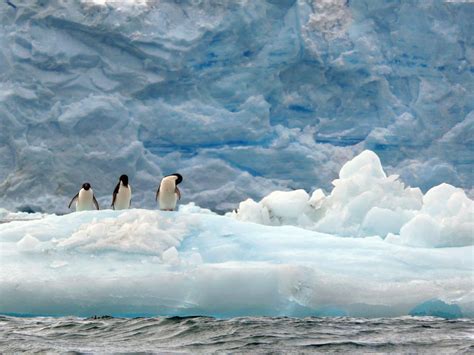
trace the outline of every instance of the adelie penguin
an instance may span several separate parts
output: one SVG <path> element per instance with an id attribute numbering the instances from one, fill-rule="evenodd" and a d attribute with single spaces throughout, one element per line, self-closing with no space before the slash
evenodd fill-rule
<path id="1" fill-rule="evenodd" d="M 179 189 L 177 185 L 182 182 L 183 178 L 180 174 L 175 173 L 164 177 L 162 180 L 156 193 L 156 200 L 158 201 L 160 210 L 171 211 L 175 209 L 177 201 L 181 198 L 181 194 Z"/>
<path id="2" fill-rule="evenodd" d="M 130 208 L 131 204 L 131 200 L 132 194 L 131 187 L 129 183 L 127 175 L 120 175 L 119 181 L 114 190 L 113 195 L 111 207 L 115 210 L 119 210 L 126 209 Z"/>
<path id="3" fill-rule="evenodd" d="M 80 191 L 73 197 L 68 206 L 70 209 L 72 204 L 76 200 L 76 211 L 81 211 L 92 210 L 96 209 L 99 210 L 99 205 L 95 197 L 92 189 L 90 183 L 84 183 Z"/>

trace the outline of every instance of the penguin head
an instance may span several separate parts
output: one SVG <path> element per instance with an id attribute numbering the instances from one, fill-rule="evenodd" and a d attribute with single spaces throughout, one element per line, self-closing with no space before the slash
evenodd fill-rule
<path id="1" fill-rule="evenodd" d="M 128 176 L 126 175 L 121 175 L 119 179 L 119 181 L 121 181 L 124 186 L 127 187 L 128 185 Z"/>
<path id="2" fill-rule="evenodd" d="M 167 176 L 176 176 L 175 184 L 177 185 L 182 182 L 183 179 L 181 175 L 177 173 L 172 174 Z"/>
<path id="3" fill-rule="evenodd" d="M 90 183 L 87 183 L 87 182 L 83 184 L 82 187 L 85 191 L 86 189 L 86 191 L 90 189 L 91 187 Z"/>

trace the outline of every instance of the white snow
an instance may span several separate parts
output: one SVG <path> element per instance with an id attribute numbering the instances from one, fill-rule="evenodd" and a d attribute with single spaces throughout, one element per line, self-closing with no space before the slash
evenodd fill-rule
<path id="1" fill-rule="evenodd" d="M 86 252 L 97 250 L 100 251 L 118 251 L 142 253 L 156 255 L 160 255 L 165 251 L 180 244 L 186 233 L 197 222 L 192 218 L 183 218 L 178 220 L 167 218 L 156 220 L 156 213 L 152 211 L 141 210 L 139 214 L 136 210 L 130 213 L 114 216 L 100 220 L 95 220 L 91 223 L 87 223 L 82 225 L 69 237 L 58 242 L 57 246 L 60 248 L 78 250 Z M 149 238 L 151 234 L 154 238 Z"/>

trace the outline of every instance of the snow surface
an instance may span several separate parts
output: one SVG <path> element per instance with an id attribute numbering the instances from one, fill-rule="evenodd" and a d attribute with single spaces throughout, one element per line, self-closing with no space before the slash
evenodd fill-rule
<path id="1" fill-rule="evenodd" d="M 406 187 L 393 176 L 387 177 L 376 154 L 366 150 L 342 167 L 332 192 L 326 197 L 320 189 L 310 194 L 302 190 L 273 192 L 259 202 L 248 200 L 241 203 L 238 211 L 222 216 L 192 204 L 181 205 L 178 212 L 133 209 L 125 211 L 102 210 L 77 212 L 62 216 L 44 215 L 29 221 L 16 221 L 0 224 L 0 313 L 9 314 L 90 316 L 95 315 L 135 316 L 144 315 L 206 315 L 222 317 L 258 315 L 287 316 L 355 316 L 372 317 L 417 314 L 450 317 L 474 317 L 473 256 L 474 250 L 473 203 L 461 190 L 445 183 L 433 188 L 424 195 L 417 189 Z"/>
<path id="2" fill-rule="evenodd" d="M 198 205 L 222 212 L 233 209 L 248 196 L 257 201 L 275 190 L 331 190 L 330 184 L 344 163 L 367 148 L 377 152 L 389 174 L 398 173 L 402 181 L 425 192 L 443 182 L 464 188 L 472 197 L 474 117 L 474 51 L 474 3 L 454 1 L 280 0 L 210 2 L 206 1 L 109 1 L 12 0 L 16 7 L 0 2 L 0 197 L 2 209 L 66 213 L 68 201 L 85 181 L 91 182 L 101 205 L 109 204 L 116 179 L 126 173 L 134 186 L 133 207 L 154 208 L 154 193 L 162 176 L 179 171 L 183 176 L 183 203 L 195 201 Z M 372 224 L 383 211 L 374 210 L 368 228 L 383 228 Z M 393 224 L 402 224 L 409 216 L 398 215 Z"/>

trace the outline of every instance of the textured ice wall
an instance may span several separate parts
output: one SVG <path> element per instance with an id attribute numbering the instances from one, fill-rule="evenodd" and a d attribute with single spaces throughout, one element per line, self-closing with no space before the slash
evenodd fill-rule
<path id="1" fill-rule="evenodd" d="M 119 174 L 128 174 L 134 187 L 133 205 L 137 207 L 153 207 L 154 191 L 161 175 L 178 171 L 184 175 L 183 199 L 224 212 L 249 196 L 257 200 L 276 189 L 327 189 L 344 162 L 367 147 L 377 152 L 389 173 L 396 171 L 410 186 L 420 186 L 424 191 L 444 181 L 471 190 L 473 177 L 474 70 L 473 29 L 474 4 L 436 1 L 406 2 L 321 0 L 234 1 L 217 4 L 203 1 L 125 1 L 67 2 L 51 0 L 23 2 L 11 0 L 16 6 L 0 3 L 0 199 L 2 208 L 64 212 L 68 200 L 83 182 L 90 181 L 102 205 L 107 205 Z"/>

